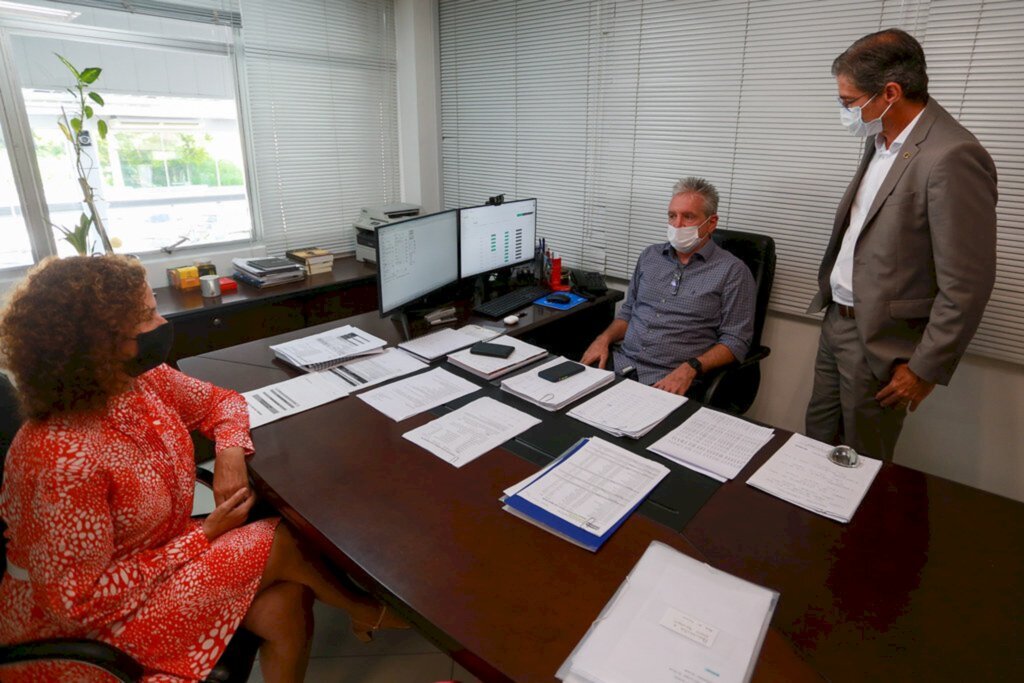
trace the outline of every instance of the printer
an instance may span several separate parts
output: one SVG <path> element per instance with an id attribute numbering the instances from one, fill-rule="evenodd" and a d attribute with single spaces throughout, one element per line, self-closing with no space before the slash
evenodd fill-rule
<path id="1" fill-rule="evenodd" d="M 363 262 L 376 262 L 376 248 L 377 242 L 376 229 L 380 226 L 419 216 L 421 208 L 419 205 L 404 203 L 389 204 L 362 208 L 359 216 L 353 224 L 356 232 L 356 260 Z"/>

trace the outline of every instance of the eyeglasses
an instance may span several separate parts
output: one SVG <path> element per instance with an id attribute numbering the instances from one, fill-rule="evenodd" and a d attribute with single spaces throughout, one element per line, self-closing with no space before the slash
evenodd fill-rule
<path id="1" fill-rule="evenodd" d="M 851 99 L 849 98 L 837 97 L 836 99 L 838 104 L 848 112 L 854 103 L 863 98 L 868 96 L 866 93 Z M 867 102 L 866 102 L 861 106 L 866 106 L 876 97 L 878 93 L 871 95 Z"/>
<path id="2" fill-rule="evenodd" d="M 670 282 L 671 293 L 675 297 L 678 293 L 682 278 L 683 274 L 681 268 L 677 268 Z"/>

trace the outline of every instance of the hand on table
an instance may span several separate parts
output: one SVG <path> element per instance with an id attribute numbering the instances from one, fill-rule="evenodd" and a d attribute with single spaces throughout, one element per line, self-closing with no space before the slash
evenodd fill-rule
<path id="1" fill-rule="evenodd" d="M 655 383 L 652 387 L 672 393 L 680 395 L 684 395 L 691 385 L 696 376 L 696 371 L 689 365 L 684 364 Z"/>
<path id="2" fill-rule="evenodd" d="M 596 362 L 598 368 L 603 369 L 606 367 L 609 354 L 609 343 L 599 338 L 595 339 L 581 357 L 580 362 L 584 365 L 594 365 Z"/>

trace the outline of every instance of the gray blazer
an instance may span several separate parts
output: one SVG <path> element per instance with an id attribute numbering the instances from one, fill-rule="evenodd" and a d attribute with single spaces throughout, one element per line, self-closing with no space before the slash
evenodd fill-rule
<path id="1" fill-rule="evenodd" d="M 980 322 L 995 279 L 997 178 L 994 162 L 976 138 L 931 98 L 880 188 L 868 213 L 854 253 L 853 284 L 856 322 L 868 364 L 877 379 L 888 381 L 895 362 L 908 362 L 913 373 L 930 382 L 947 385 Z M 874 138 L 869 138 L 858 170 L 838 206 L 831 238 L 819 270 L 819 289 L 807 312 L 818 312 L 832 302 L 830 276 L 839 251 L 857 190 L 874 152 Z"/>

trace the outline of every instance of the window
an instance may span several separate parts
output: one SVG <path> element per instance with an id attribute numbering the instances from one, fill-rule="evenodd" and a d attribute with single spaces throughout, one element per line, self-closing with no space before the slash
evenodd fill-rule
<path id="1" fill-rule="evenodd" d="M 104 98 L 104 107 L 94 106 L 96 115 L 107 122 L 109 133 L 102 140 L 93 122 L 86 126 L 92 137 L 83 167 L 100 200 L 97 206 L 109 236 L 122 252 L 142 253 L 180 246 L 199 246 L 252 238 L 253 228 L 247 193 L 232 62 L 225 45 L 209 45 L 215 52 L 127 45 L 101 34 L 89 40 L 14 34 L 11 43 L 51 223 L 67 227 L 76 224 L 82 211 L 82 195 L 74 168 L 73 149 L 56 124 L 62 110 L 74 111 L 75 99 L 66 91 L 73 78 L 57 56 L 62 55 L 79 68 L 98 66 L 103 70 L 93 87 Z M 59 254 L 74 253 L 70 244 L 58 238 Z"/>
<path id="2" fill-rule="evenodd" d="M 11 163 L 3 134 L 0 131 L 0 269 L 27 265 L 32 262 L 32 251 L 26 224 L 22 212 Z"/>

